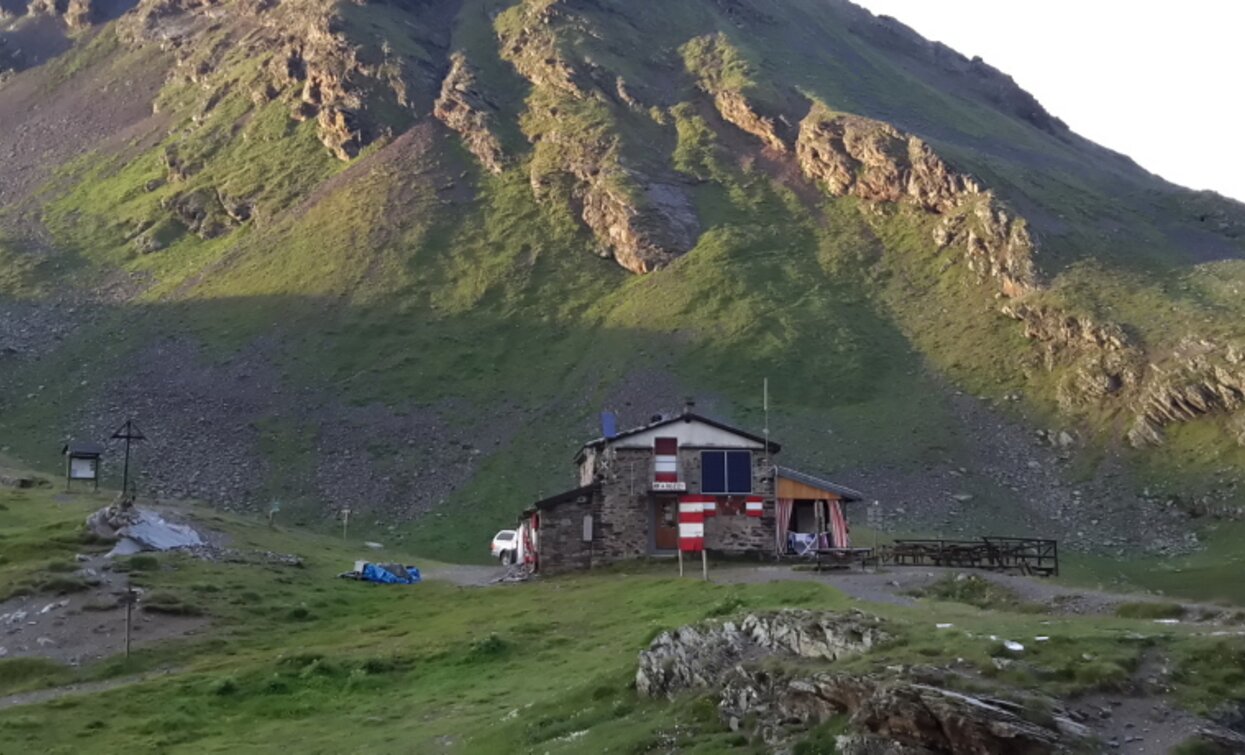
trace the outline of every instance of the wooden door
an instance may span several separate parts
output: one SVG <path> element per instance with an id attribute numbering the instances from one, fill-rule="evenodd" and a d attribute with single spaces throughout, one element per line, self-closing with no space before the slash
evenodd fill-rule
<path id="1" fill-rule="evenodd" d="M 658 551 L 673 551 L 678 549 L 678 500 L 674 497 L 659 497 L 654 499 L 653 514 L 654 549 Z"/>

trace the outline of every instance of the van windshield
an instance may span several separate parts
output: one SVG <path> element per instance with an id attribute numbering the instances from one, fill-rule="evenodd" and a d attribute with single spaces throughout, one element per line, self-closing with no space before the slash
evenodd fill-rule
<path id="1" fill-rule="evenodd" d="M 502 540 L 510 540 L 514 538 L 514 531 L 502 531 L 497 534 L 495 539 Z"/>

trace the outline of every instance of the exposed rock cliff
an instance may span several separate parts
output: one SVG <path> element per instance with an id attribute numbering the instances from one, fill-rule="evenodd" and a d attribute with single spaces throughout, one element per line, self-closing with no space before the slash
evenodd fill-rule
<path id="1" fill-rule="evenodd" d="M 699 219 L 689 197 L 673 176 L 656 175 L 625 159 L 618 131 L 606 127 L 612 120 L 609 95 L 595 84 L 589 73 L 576 68 L 558 50 L 549 27 L 562 17 L 558 2 L 511 9 L 518 31 L 503 36 L 503 55 L 536 89 L 529 101 L 525 129 L 536 150 L 530 166 L 532 188 L 539 199 L 555 198 L 564 190 L 583 221 L 597 239 L 602 256 L 611 256 L 623 267 L 636 274 L 653 272 L 693 248 L 700 233 Z"/>
<path id="2" fill-rule="evenodd" d="M 451 56 L 451 68 L 442 85 L 441 91 L 434 107 L 434 115 L 448 127 L 458 133 L 467 149 L 478 158 L 484 167 L 492 173 L 500 173 L 504 166 L 505 155 L 498 139 L 491 130 L 490 124 L 497 108 L 477 87 L 475 73 L 465 56 L 459 51 Z"/>
<path id="3" fill-rule="evenodd" d="M 62 18 L 69 28 L 74 29 L 84 28 L 99 20 L 98 0 L 33 0 L 22 9 L 22 3 L 18 3 L 6 9 L 10 15 L 44 15 Z M 0 14 L 1 19 L 5 14 Z"/>
<path id="4" fill-rule="evenodd" d="M 713 98 L 716 109 L 725 121 L 758 138 L 770 148 L 780 153 L 788 153 L 794 139 L 790 125 L 782 114 L 763 113 L 763 106 L 749 95 L 747 81 L 740 75 L 747 65 L 722 34 L 700 37 L 687 44 L 683 49 L 686 64 L 690 72 L 697 77 L 697 85 Z"/>
<path id="5" fill-rule="evenodd" d="M 118 32 L 129 45 L 157 44 L 175 51 L 178 66 L 187 80 L 219 94 L 240 83 L 250 89 L 258 102 L 280 98 L 289 102 L 293 116 L 299 120 L 315 120 L 322 144 L 341 160 L 353 159 L 364 148 L 415 117 L 415 90 L 431 89 L 432 63 L 399 56 L 389 47 L 350 30 L 338 7 L 322 0 L 299 0 L 283 3 L 244 0 L 228 5 L 228 12 L 246 18 L 245 37 L 220 39 L 218 17 L 225 9 L 218 0 L 144 0 L 119 23 Z M 251 82 L 218 81 L 214 77 L 224 55 L 242 45 L 255 58 L 266 61 Z M 418 30 L 427 45 L 443 44 L 436 24 Z"/>
<path id="6" fill-rule="evenodd" d="M 1170 424 L 1192 420 L 1214 413 L 1237 414 L 1232 424 L 1241 445 L 1245 445 L 1245 422 L 1240 412 L 1245 406 L 1245 349 L 1235 345 L 1224 346 L 1200 339 L 1189 338 L 1183 341 L 1169 359 L 1160 364 L 1151 365 L 1150 373 L 1136 402 L 1136 418 L 1128 436 L 1133 446 L 1156 445 L 1163 443 L 1162 428 Z"/>
<path id="7" fill-rule="evenodd" d="M 972 177 L 952 169 L 924 141 L 884 123 L 860 117 L 834 113 L 816 104 L 802 122 L 795 150 L 803 173 L 822 186 L 833 196 L 855 196 L 870 203 L 904 203 L 943 218 L 932 238 L 938 248 L 961 243 L 967 250 L 969 268 L 996 281 L 1005 297 L 1017 297 L 1035 290 L 1037 284 L 1033 258 L 1037 250 L 1023 219 L 1012 216 Z"/>

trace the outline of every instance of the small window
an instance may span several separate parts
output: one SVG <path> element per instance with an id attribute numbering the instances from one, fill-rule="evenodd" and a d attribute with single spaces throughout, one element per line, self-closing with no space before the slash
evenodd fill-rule
<path id="1" fill-rule="evenodd" d="M 747 494 L 752 492 L 753 471 L 752 464 L 752 455 L 750 451 L 703 451 L 701 455 L 702 463 L 701 492 L 707 494 Z"/>

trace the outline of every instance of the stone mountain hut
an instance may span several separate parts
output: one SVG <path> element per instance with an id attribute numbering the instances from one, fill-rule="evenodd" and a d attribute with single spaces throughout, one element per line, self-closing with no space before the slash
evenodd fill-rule
<path id="1" fill-rule="evenodd" d="M 678 513 L 680 499 L 692 497 L 705 503 L 709 514 L 704 523 L 704 546 L 711 554 L 776 558 L 804 553 L 810 548 L 849 548 L 849 536 L 843 504 L 864 499 L 860 492 L 772 463 L 781 445 L 756 434 L 689 411 L 587 442 L 575 456 L 579 487 L 534 503 L 518 520 L 528 566 L 546 574 L 585 569 L 627 559 L 675 554 L 679 544 Z"/>

